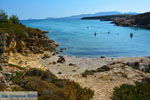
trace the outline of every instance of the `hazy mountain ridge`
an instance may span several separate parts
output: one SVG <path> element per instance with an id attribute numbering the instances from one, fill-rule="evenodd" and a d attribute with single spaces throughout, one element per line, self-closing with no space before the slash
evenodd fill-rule
<path id="1" fill-rule="evenodd" d="M 49 17 L 45 19 L 81 19 L 83 17 L 98 16 L 102 16 L 115 15 L 122 15 L 127 14 L 136 15 L 140 13 L 134 12 L 123 12 L 113 11 L 109 11 L 107 12 L 100 12 L 92 14 L 85 14 L 75 15 L 67 17 L 53 18 Z"/>

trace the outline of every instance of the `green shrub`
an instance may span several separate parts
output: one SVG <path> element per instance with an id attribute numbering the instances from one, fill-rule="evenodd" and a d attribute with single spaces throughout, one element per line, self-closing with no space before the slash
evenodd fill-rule
<path id="1" fill-rule="evenodd" d="M 89 89 L 85 88 L 81 88 L 80 85 L 72 81 L 61 79 L 57 79 L 57 77 L 48 71 L 44 71 L 37 69 L 34 69 L 36 68 L 25 71 L 26 72 L 16 74 L 12 80 L 13 80 L 13 83 L 18 85 L 21 87 L 13 88 L 13 90 L 18 90 L 22 89 L 26 91 L 38 91 L 39 99 L 40 100 L 90 100 L 93 96 L 94 92 Z"/>
<path id="2" fill-rule="evenodd" d="M 126 84 L 122 85 L 121 86 L 114 89 L 114 91 L 113 95 L 112 100 L 150 100 L 150 78 L 146 78 L 144 79 L 140 82 L 135 82 L 135 85 L 130 85 Z"/>
<path id="3" fill-rule="evenodd" d="M 8 15 L 2 10 L 0 10 L 0 22 L 7 22 L 8 20 Z"/>
<path id="4" fill-rule="evenodd" d="M 0 83 L 0 91 L 5 91 L 8 86 L 6 84 L 2 83 Z"/>
<path id="5" fill-rule="evenodd" d="M 25 70 L 25 68 L 17 65 L 11 64 L 9 64 L 10 67 L 14 67 L 20 69 L 21 70 Z"/>
<path id="6" fill-rule="evenodd" d="M 13 15 L 8 19 L 14 24 L 20 24 L 19 18 L 15 15 Z"/>
<path id="7" fill-rule="evenodd" d="M 1 67 L 0 65 L 0 71 L 4 70 L 3 69 L 2 65 Z"/>
<path id="8" fill-rule="evenodd" d="M 87 77 L 87 75 L 93 75 L 95 73 L 99 72 L 103 72 L 111 70 L 112 69 L 105 65 L 102 67 L 98 68 L 95 70 L 87 70 L 83 73 L 82 74 L 83 77 Z"/>
<path id="9" fill-rule="evenodd" d="M 11 81 L 16 84 L 19 84 L 22 78 L 23 74 L 23 72 L 16 72 L 14 76 L 12 77 Z"/>

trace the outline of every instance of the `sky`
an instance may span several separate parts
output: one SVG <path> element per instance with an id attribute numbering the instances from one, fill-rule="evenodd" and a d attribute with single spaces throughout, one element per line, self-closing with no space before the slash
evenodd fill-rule
<path id="1" fill-rule="evenodd" d="M 17 15 L 20 19 L 30 19 L 28 18 L 36 19 L 40 19 L 50 17 L 62 17 L 74 15 L 83 14 L 95 13 L 100 12 L 111 11 L 130 12 L 137 12 L 141 13 L 150 11 L 150 0 L 0 0 L 0 9 L 1 9 L 8 13 L 8 15 L 12 15 L 13 14 Z"/>

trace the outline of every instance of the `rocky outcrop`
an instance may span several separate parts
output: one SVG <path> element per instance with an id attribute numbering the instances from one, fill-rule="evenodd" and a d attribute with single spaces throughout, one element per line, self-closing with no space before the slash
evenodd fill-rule
<path id="1" fill-rule="evenodd" d="M 59 56 L 59 60 L 58 58 L 57 63 L 65 63 L 65 58 L 63 56 Z"/>
<path id="2" fill-rule="evenodd" d="M 16 52 L 24 54 L 31 53 L 43 53 L 43 51 L 48 51 L 52 52 L 56 50 L 54 49 L 59 45 L 54 42 L 54 41 L 49 39 L 43 32 L 39 30 L 36 34 L 36 32 L 30 32 L 29 30 L 28 35 L 28 37 L 18 36 L 16 34 L 0 33 L 0 52 L 1 54 L 5 52 L 6 53 L 10 54 L 11 52 L 15 53 Z M 36 29 L 32 29 L 30 30 L 34 30 Z"/>
<path id="3" fill-rule="evenodd" d="M 118 26 L 124 26 L 135 27 L 139 27 L 143 28 L 150 29 L 150 12 L 146 12 L 148 13 L 145 13 L 137 15 L 116 15 L 102 16 L 87 17 L 80 18 L 83 20 L 96 20 L 109 21 L 113 21 L 111 22 Z"/>
<path id="4" fill-rule="evenodd" d="M 135 15 L 130 17 L 124 18 L 115 18 L 112 20 L 114 24 L 118 25 L 119 26 L 126 26 L 135 27 L 139 27 L 143 28 L 150 29 L 150 12 L 146 13 L 140 14 L 139 15 Z"/>

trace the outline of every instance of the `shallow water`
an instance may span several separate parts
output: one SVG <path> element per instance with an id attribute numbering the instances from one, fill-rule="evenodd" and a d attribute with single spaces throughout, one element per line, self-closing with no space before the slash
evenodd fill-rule
<path id="1" fill-rule="evenodd" d="M 60 47 L 57 49 L 66 47 L 68 49 L 63 52 L 63 54 L 68 55 L 70 55 L 80 57 L 98 57 L 102 56 L 115 57 L 127 57 L 146 56 L 150 56 L 150 30 L 143 29 L 139 28 L 121 27 L 115 26 L 108 21 L 90 20 L 84 20 L 58 19 L 52 19 L 48 20 L 30 20 L 22 21 L 23 24 L 29 26 L 29 27 L 40 28 L 40 29 L 49 31 L 48 36 L 55 41 L 60 44 Z M 130 37 L 130 33 L 134 33 L 133 38 Z M 96 36 L 93 34 L 96 33 Z"/>

